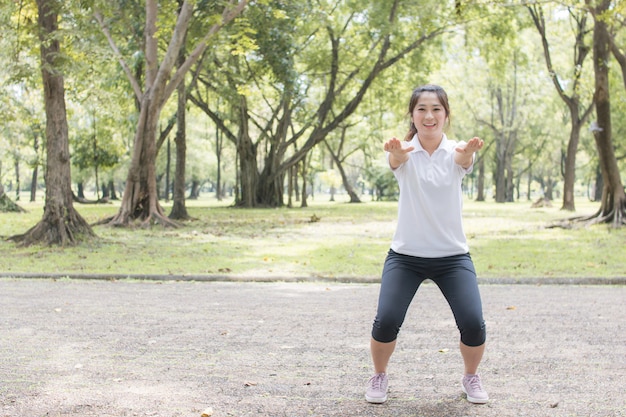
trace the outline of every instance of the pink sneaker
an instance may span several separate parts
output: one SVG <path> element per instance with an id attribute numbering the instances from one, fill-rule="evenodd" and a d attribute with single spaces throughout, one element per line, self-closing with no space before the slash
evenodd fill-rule
<path id="1" fill-rule="evenodd" d="M 483 389 L 481 381 L 479 375 L 465 375 L 462 380 L 462 387 L 463 391 L 466 395 L 469 402 L 476 404 L 483 404 L 488 402 L 489 398 L 487 392 Z"/>
<path id="2" fill-rule="evenodd" d="M 374 403 L 379 404 L 384 403 L 387 399 L 388 378 L 386 373 L 378 373 L 369 379 L 368 385 L 365 396 L 366 400 L 370 403 Z"/>

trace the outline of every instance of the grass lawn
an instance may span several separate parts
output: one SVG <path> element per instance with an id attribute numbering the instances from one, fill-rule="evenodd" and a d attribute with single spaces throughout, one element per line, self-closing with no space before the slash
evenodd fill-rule
<path id="1" fill-rule="evenodd" d="M 23 233 L 39 221 L 42 213 L 42 203 L 20 203 L 28 212 L 24 214 L 0 213 L 0 273 L 104 274 L 121 275 L 149 274 L 168 275 L 231 275 L 241 277 L 269 278 L 276 277 L 364 278 L 376 279 L 379 275 L 395 227 L 396 203 L 367 202 L 360 204 L 321 201 L 317 198 L 308 208 L 256 209 L 247 210 L 231 208 L 212 200 L 187 201 L 188 212 L 197 220 L 186 222 L 180 229 L 128 229 L 94 226 L 98 238 L 70 248 L 38 247 L 20 248 L 5 239 L 11 235 Z M 603 225 L 569 230 L 547 227 L 553 220 L 594 213 L 598 207 L 597 203 L 578 201 L 576 213 L 562 212 L 559 207 L 532 209 L 529 201 L 503 204 L 474 202 L 467 200 L 464 207 L 465 229 L 479 277 L 486 280 L 504 278 L 621 278 L 626 276 L 626 229 L 615 230 Z M 116 213 L 119 205 L 75 205 L 79 212 L 91 223 Z M 312 223 L 313 216 L 321 219 Z"/>

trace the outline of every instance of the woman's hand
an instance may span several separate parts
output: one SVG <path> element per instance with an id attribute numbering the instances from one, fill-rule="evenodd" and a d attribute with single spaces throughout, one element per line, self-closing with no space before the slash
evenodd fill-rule
<path id="1" fill-rule="evenodd" d="M 484 145 L 484 141 L 478 137 L 472 137 L 474 138 L 470 139 L 464 147 L 458 147 L 457 146 L 456 151 L 462 153 L 473 153 L 481 149 Z"/>
<path id="2" fill-rule="evenodd" d="M 392 169 L 396 169 L 401 165 L 408 160 L 408 153 L 414 150 L 414 146 L 403 147 L 402 142 L 394 137 L 386 142 L 384 145 L 384 150 L 390 153 L 389 163 Z"/>
<path id="3" fill-rule="evenodd" d="M 473 156 L 475 152 L 481 149 L 484 145 L 484 141 L 478 137 L 473 137 L 464 145 L 459 146 L 455 149 L 457 153 L 455 156 L 455 162 L 459 165 L 467 169 L 472 165 L 473 161 Z"/>

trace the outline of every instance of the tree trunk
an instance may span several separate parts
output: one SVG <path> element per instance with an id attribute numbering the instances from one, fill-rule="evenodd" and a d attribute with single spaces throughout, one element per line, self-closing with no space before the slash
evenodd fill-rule
<path id="1" fill-rule="evenodd" d="M 594 186 L 593 201 L 599 202 L 602 198 L 602 191 L 604 187 L 604 184 L 602 175 L 602 171 L 599 164 L 598 164 L 596 168 Z"/>
<path id="2" fill-rule="evenodd" d="M 514 180 L 514 172 L 512 168 L 512 156 L 507 156 L 507 166 L 506 185 L 507 183 L 506 190 L 506 202 L 513 202 L 514 200 L 515 183 Z"/>
<path id="3" fill-rule="evenodd" d="M 554 199 L 553 196 L 553 182 L 552 178 L 548 177 L 546 182 L 545 184 L 545 188 L 544 199 L 548 201 L 552 201 Z"/>
<path id="4" fill-rule="evenodd" d="M 137 130 L 135 137 L 133 155 L 119 212 L 107 224 L 114 226 L 129 226 L 132 220 L 141 220 L 143 228 L 153 224 L 159 224 L 165 226 L 178 227 L 176 223 L 168 219 L 158 201 L 158 196 L 156 174 L 156 139 L 160 110 L 158 105 L 153 102 L 152 93 L 146 93 L 142 101 Z"/>
<path id="5" fill-rule="evenodd" d="M 574 194 L 576 159 L 576 154 L 578 146 L 580 134 L 580 127 L 574 125 L 573 121 L 570 133 L 570 137 L 567 150 L 563 175 L 564 175 L 564 184 L 563 189 L 564 193 L 563 197 L 562 210 L 575 211 L 575 201 Z"/>
<path id="6" fill-rule="evenodd" d="M 485 169 L 484 156 L 480 156 L 478 162 L 478 168 L 477 191 L 477 196 L 476 201 L 483 202 L 485 201 Z"/>
<path id="7" fill-rule="evenodd" d="M 34 165 L 36 166 L 33 169 L 33 171 L 31 181 L 30 198 L 30 202 L 35 202 L 36 200 L 36 196 L 38 177 L 38 165 Z"/>
<path id="8" fill-rule="evenodd" d="M 178 91 L 177 131 L 175 139 L 176 151 L 175 176 L 174 179 L 173 204 L 172 210 L 169 216 L 170 219 L 181 220 L 185 220 L 190 218 L 186 208 L 185 199 L 186 154 L 186 100 L 185 85 L 181 82 Z"/>
<path id="9" fill-rule="evenodd" d="M 36 195 L 38 180 L 38 170 L 40 161 L 39 154 L 39 133 L 35 133 L 34 136 L 33 148 L 35 153 L 35 161 L 31 180 L 30 199 L 31 203 L 36 201 Z M 39 127 L 36 131 L 39 132 Z"/>
<path id="10" fill-rule="evenodd" d="M 336 152 L 334 151 L 327 140 L 323 140 L 339 172 L 342 179 L 342 183 L 344 187 L 350 198 L 350 203 L 361 203 L 361 201 L 351 184 L 345 171 L 342 164 L 345 157 L 341 158 L 342 149 L 343 149 L 345 141 L 347 129 L 345 126 L 342 130 L 339 142 L 338 151 Z"/>
<path id="11" fill-rule="evenodd" d="M 16 195 L 15 197 L 16 201 L 20 201 L 20 191 L 21 187 L 20 182 L 20 169 L 19 158 L 15 155 L 14 162 L 14 166 L 16 181 Z"/>
<path id="12" fill-rule="evenodd" d="M 170 184 L 171 178 L 170 180 L 171 164 L 171 142 L 168 137 L 166 151 L 167 152 L 166 159 L 166 166 L 164 192 L 165 196 L 164 197 L 166 202 L 169 201 L 170 191 Z"/>
<path id="13" fill-rule="evenodd" d="M 336 160 L 336 165 L 341 177 L 344 188 L 348 194 L 350 198 L 349 203 L 360 203 L 362 202 L 359 197 L 351 183 L 349 181 L 348 177 L 342 164 L 339 160 Z"/>
<path id="14" fill-rule="evenodd" d="M 73 207 L 71 184 L 70 159 L 67 121 L 64 94 L 64 78 L 55 62 L 60 56 L 60 45 L 56 33 L 58 29 L 58 13 L 55 2 L 50 0 L 37 0 L 38 14 L 38 23 L 41 30 L 40 38 L 41 44 L 41 67 L 44 90 L 44 101 L 46 116 L 46 151 L 47 157 L 45 177 L 46 193 L 44 213 L 41 221 L 24 234 L 11 237 L 10 239 L 24 246 L 40 243 L 61 246 L 77 244 L 82 238 L 95 236 L 92 229 Z"/>
<path id="15" fill-rule="evenodd" d="M 256 192 L 256 205 L 252 207 L 284 207 L 284 202 L 283 196 L 284 194 L 284 177 L 287 173 L 284 171 L 280 172 L 277 177 L 271 169 L 264 169 L 264 170 L 259 177 L 259 181 Z"/>
<path id="16" fill-rule="evenodd" d="M 626 197 L 612 143 L 611 108 L 609 89 L 609 68 L 608 64 L 610 56 L 610 39 L 607 25 L 603 17 L 611 3 L 609 0 L 603 0 L 593 13 L 594 19 L 594 28 L 593 57 L 595 76 L 595 97 L 597 121 L 593 131 L 599 158 L 603 181 L 603 193 L 601 206 L 592 222 L 608 222 L 614 227 L 620 227 L 626 224 Z"/>
<path id="17" fill-rule="evenodd" d="M 527 201 L 531 201 L 532 197 L 531 199 L 532 188 L 531 186 L 532 184 L 532 178 L 533 180 L 532 173 L 532 165 L 529 163 L 527 179 Z"/>
<path id="18" fill-rule="evenodd" d="M 177 220 L 186 220 L 190 218 L 186 208 L 185 199 L 186 156 L 186 110 L 187 96 L 184 78 L 179 84 L 177 88 L 177 130 L 175 138 L 176 152 L 175 177 L 174 182 L 173 205 L 169 218 Z M 186 59 L 185 53 L 184 40 L 183 45 L 180 50 L 178 57 L 178 69 L 182 66 Z M 182 0 L 179 0 L 179 8 L 182 7 Z"/>
<path id="19" fill-rule="evenodd" d="M 506 164 L 505 157 L 506 153 L 504 147 L 504 143 L 503 139 L 499 139 L 496 145 L 496 161 L 495 184 L 495 201 L 499 203 L 504 203 L 506 200 Z M 499 133 L 498 136 L 502 136 Z"/>
<path id="20" fill-rule="evenodd" d="M 299 176 L 299 168 L 300 164 L 305 162 L 302 162 L 295 165 L 292 172 L 294 185 L 294 193 L 296 201 L 296 202 L 300 201 L 300 189 L 298 180 Z"/>
<path id="21" fill-rule="evenodd" d="M 288 202 L 287 207 L 289 208 L 293 208 L 293 196 L 295 187 L 294 186 L 294 172 L 296 167 L 292 167 L 289 169 L 288 176 Z"/>
<path id="22" fill-rule="evenodd" d="M 223 184 L 222 186 L 221 181 L 222 167 L 221 169 L 222 161 L 223 137 L 220 129 L 216 127 L 216 144 L 215 148 L 217 164 L 217 169 L 216 192 L 216 198 L 218 201 L 222 201 L 224 193 L 223 188 Z"/>
<path id="23" fill-rule="evenodd" d="M 303 158 L 301 166 L 302 166 L 301 173 L 302 178 L 301 205 L 299 205 L 303 208 L 308 207 L 308 203 L 307 198 L 308 200 L 307 173 L 307 168 L 310 163 L 311 157 L 307 158 L 306 154 L 304 158 Z"/>
<path id="24" fill-rule="evenodd" d="M 185 110 L 185 104 L 183 101 L 181 110 L 181 104 L 179 98 L 178 125 L 175 142 L 176 147 L 175 184 L 174 182 L 173 205 L 172 210 L 169 216 L 170 219 L 181 220 L 189 219 L 190 217 L 187 211 L 185 203 L 185 173 L 186 155 Z M 184 84 L 182 88 L 184 89 Z"/>
<path id="25" fill-rule="evenodd" d="M 112 200 L 118 200 L 118 197 L 116 193 L 115 187 L 114 180 L 110 180 L 108 184 L 109 193 L 111 201 Z"/>
<path id="26" fill-rule="evenodd" d="M 199 198 L 200 190 L 200 183 L 198 180 L 194 179 L 191 184 L 190 194 L 189 195 L 189 199 L 194 200 L 198 199 Z"/>
<path id="27" fill-rule="evenodd" d="M 258 206 L 257 197 L 257 186 L 259 182 L 259 178 L 257 158 L 257 147 L 250 137 L 248 129 L 247 116 L 247 107 L 243 96 L 240 111 L 240 131 L 237 140 L 237 151 L 239 158 L 239 168 L 240 172 L 239 185 L 239 197 L 235 204 L 238 206 L 252 208 Z"/>

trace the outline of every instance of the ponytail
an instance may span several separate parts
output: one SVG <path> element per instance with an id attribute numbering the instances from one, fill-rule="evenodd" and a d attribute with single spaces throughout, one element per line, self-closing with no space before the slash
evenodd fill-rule
<path id="1" fill-rule="evenodd" d="M 412 121 L 410 124 L 410 128 L 406 135 L 404 139 L 406 141 L 411 141 L 415 134 L 417 134 L 417 129 Z"/>

